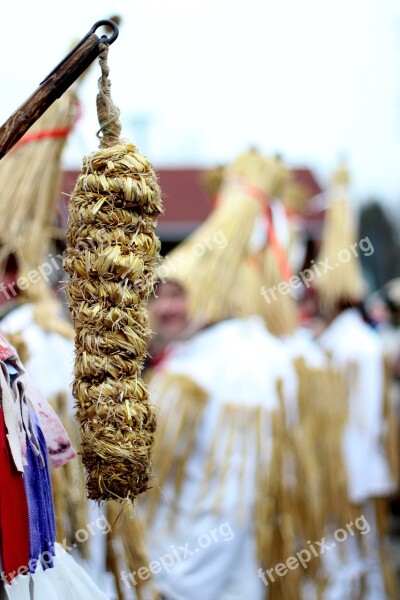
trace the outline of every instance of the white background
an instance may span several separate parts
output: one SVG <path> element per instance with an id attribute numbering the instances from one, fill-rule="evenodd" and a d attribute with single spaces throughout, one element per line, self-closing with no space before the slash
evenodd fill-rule
<path id="1" fill-rule="evenodd" d="M 251 143 L 267 153 L 280 152 L 290 165 L 312 167 L 323 186 L 341 156 L 346 158 L 351 169 L 355 202 L 362 202 L 375 195 L 393 209 L 400 199 L 400 3 L 393 0 L 126 0 L 6 1 L 2 6 L 2 39 L 0 117 L 2 122 L 34 91 L 40 82 L 65 55 L 73 41 L 82 38 L 95 21 L 116 14 L 121 16 L 120 36 L 111 48 L 109 60 L 114 103 L 120 108 L 124 136 L 137 144 L 156 166 L 203 166 L 228 161 Z M 80 167 L 82 156 L 97 149 L 95 100 L 99 67 L 95 62 L 80 91 L 84 114 L 69 142 L 64 161 L 67 167 Z"/>

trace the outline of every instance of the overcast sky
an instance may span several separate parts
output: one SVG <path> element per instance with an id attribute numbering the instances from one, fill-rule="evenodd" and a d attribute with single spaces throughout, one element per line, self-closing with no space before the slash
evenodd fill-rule
<path id="1" fill-rule="evenodd" d="M 354 197 L 360 202 L 375 194 L 392 206 L 400 202 L 400 3 L 393 0 L 217 0 L 190 1 L 186 0 L 67 0 L 63 2 L 36 0 L 28 3 L 6 2 L 2 7 L 2 41 L 0 115 L 2 123 L 34 91 L 40 82 L 64 56 L 73 40 L 82 38 L 95 21 L 116 14 L 121 16 L 120 36 L 111 48 L 109 59 L 113 98 L 120 110 L 124 136 L 137 144 L 156 166 L 202 166 L 229 161 L 250 143 L 267 152 L 280 152 L 290 165 L 310 166 L 324 185 L 340 156 L 346 157 L 352 172 Z M 95 100 L 99 68 L 96 62 L 80 90 L 83 114 L 70 141 L 64 158 L 65 166 L 79 168 L 82 156 L 97 149 Z"/>

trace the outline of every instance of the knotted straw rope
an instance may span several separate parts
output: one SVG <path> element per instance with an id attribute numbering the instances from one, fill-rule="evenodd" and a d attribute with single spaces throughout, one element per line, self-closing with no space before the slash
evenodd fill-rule
<path id="1" fill-rule="evenodd" d="M 75 329 L 75 373 L 73 387 L 81 433 L 83 462 L 86 468 L 88 497 L 95 500 L 133 498 L 147 489 L 150 476 L 150 455 L 154 440 L 155 419 L 141 375 L 149 333 L 146 303 L 155 283 L 155 272 L 159 259 L 159 241 L 155 234 L 156 218 L 162 211 L 160 192 L 156 177 L 148 160 L 138 152 L 134 145 L 120 142 L 119 112 L 112 103 L 108 78 L 107 45 L 102 45 L 100 57 L 101 74 L 97 103 L 100 149 L 83 160 L 83 166 L 70 201 L 65 268 L 70 277 L 67 283 L 67 295 Z"/>

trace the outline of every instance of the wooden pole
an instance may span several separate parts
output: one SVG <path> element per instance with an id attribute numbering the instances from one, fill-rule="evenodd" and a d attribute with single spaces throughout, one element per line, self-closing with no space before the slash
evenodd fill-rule
<path id="1" fill-rule="evenodd" d="M 7 120 L 0 128 L 0 159 L 4 157 L 7 153 L 39 118 L 74 82 L 88 67 L 100 53 L 99 44 L 104 43 L 111 44 L 116 38 L 118 34 L 118 29 L 114 21 L 104 20 L 96 23 L 89 32 L 81 41 L 55 69 L 50 74 L 40 85 L 36 90 Z M 106 36 L 98 37 L 94 32 L 98 27 L 103 25 L 113 28 L 113 34 L 110 38 Z"/>

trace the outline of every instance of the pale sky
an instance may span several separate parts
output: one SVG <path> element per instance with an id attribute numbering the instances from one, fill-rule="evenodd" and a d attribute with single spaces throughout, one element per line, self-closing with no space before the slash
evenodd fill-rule
<path id="1" fill-rule="evenodd" d="M 267 153 L 280 152 L 290 165 L 311 167 L 324 185 L 340 156 L 346 157 L 352 174 L 354 198 L 358 203 L 375 194 L 394 208 L 400 199 L 400 3 L 390 0 L 205 0 L 199 2 L 184 0 L 88 0 L 44 1 L 26 2 L 6 2 L 2 7 L 2 41 L 0 115 L 1 124 L 34 91 L 40 82 L 66 54 L 73 40 L 81 39 L 97 20 L 119 13 L 122 19 L 119 37 L 110 49 L 109 60 L 113 100 L 120 109 L 124 137 L 137 144 L 156 166 L 206 166 L 228 161 L 251 143 Z M 64 158 L 65 167 L 79 168 L 82 156 L 97 149 L 95 100 L 100 69 L 96 61 L 80 90 L 83 114 L 70 140 Z"/>

